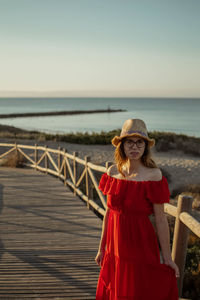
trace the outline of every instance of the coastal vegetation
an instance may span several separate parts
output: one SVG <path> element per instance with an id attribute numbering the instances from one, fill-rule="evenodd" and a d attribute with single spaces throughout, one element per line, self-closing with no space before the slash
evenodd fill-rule
<path id="1" fill-rule="evenodd" d="M 184 185 L 179 186 L 178 188 L 173 190 L 172 195 L 171 193 L 172 198 L 177 198 L 180 193 L 184 193 L 186 195 L 192 196 L 194 200 L 193 204 L 193 208 L 194 208 L 199 211 L 200 211 L 200 183 L 199 181 L 199 184 L 189 184 L 182 186 Z M 200 181 L 200 177 L 199 180 Z"/>
<path id="2" fill-rule="evenodd" d="M 113 130 L 108 132 L 102 131 L 100 133 L 94 132 L 90 133 L 86 132 L 81 132 L 61 134 L 46 133 L 42 132 L 34 131 L 29 131 L 18 128 L 12 126 L 4 125 L 0 125 L 0 139 L 6 139 L 8 138 L 16 140 L 21 139 L 27 139 L 34 140 L 38 142 L 50 141 L 61 142 L 73 143 L 82 144 L 99 144 L 103 145 L 110 144 L 112 138 L 116 135 L 120 135 L 120 129 Z M 155 139 L 156 143 L 156 150 L 159 151 L 180 150 L 187 154 L 200 155 L 200 138 L 192 136 L 170 132 L 153 131 L 149 132 L 149 136 Z"/>
<path id="3" fill-rule="evenodd" d="M 9 154 L 3 159 L 0 159 L 0 166 L 4 167 L 17 168 L 21 168 L 25 167 L 25 162 L 26 164 L 27 160 L 22 154 L 17 151 L 14 151 Z"/>

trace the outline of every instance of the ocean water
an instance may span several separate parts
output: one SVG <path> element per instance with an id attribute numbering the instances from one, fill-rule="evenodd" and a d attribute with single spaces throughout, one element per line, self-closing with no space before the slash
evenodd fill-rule
<path id="1" fill-rule="evenodd" d="M 38 130 L 46 132 L 57 133 L 82 132 L 95 132 L 108 131 L 122 127 L 124 120 L 131 118 L 139 118 L 144 120 L 149 131 L 157 130 L 160 131 L 167 131 L 200 137 L 200 99 L 192 98 L 103 98 L 0 98 L 0 114 L 34 112 L 60 111 L 65 110 L 85 110 L 106 109 L 109 107 L 112 109 L 126 109 L 126 112 L 92 114 L 88 114 L 68 116 L 35 117 L 23 118 L 0 119 L 0 123 L 30 130 Z"/>

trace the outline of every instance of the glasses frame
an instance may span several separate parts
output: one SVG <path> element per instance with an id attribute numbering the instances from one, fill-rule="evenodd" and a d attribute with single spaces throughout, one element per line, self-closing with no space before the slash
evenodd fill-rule
<path id="1" fill-rule="evenodd" d="M 129 148 L 133 147 L 133 145 L 137 145 L 135 146 L 140 149 L 144 147 L 145 147 L 146 143 L 144 139 L 141 138 L 136 141 L 134 141 L 130 139 L 129 140 L 128 138 L 124 140 L 124 145 Z M 144 142 L 142 146 L 141 145 L 140 146 L 138 142 L 142 140 Z M 130 141 L 129 145 L 128 143 L 127 145 L 126 141 Z"/>

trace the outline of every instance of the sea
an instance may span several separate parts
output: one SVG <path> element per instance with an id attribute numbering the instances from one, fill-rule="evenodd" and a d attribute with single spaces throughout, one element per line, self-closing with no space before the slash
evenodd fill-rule
<path id="1" fill-rule="evenodd" d="M 28 130 L 35 130 L 50 133 L 58 133 L 62 134 L 66 133 L 87 132 L 89 133 L 102 131 L 107 132 L 116 129 L 121 128 L 125 120 L 132 118 L 138 118 L 144 120 L 147 126 L 148 131 L 161 131 L 179 133 L 193 136 L 200 137 L 200 98 L 114 98 L 71 98 L 0 98 L 0 114 L 40 112 L 82 110 L 113 109 L 125 109 L 126 112 L 102 113 L 75 115 L 53 116 L 0 119 L 0 124 L 9 125 Z"/>

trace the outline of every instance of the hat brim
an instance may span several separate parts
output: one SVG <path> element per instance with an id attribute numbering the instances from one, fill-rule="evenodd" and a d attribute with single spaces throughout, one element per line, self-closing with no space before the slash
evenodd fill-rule
<path id="1" fill-rule="evenodd" d="M 149 137 L 144 137 L 144 136 L 137 133 L 131 133 L 133 134 L 129 134 L 122 136 L 115 136 L 111 141 L 112 145 L 116 147 L 117 147 L 119 143 L 120 143 L 122 139 L 126 137 L 130 137 L 134 136 L 137 137 L 141 137 L 143 139 L 147 140 L 150 147 L 153 147 L 155 144 L 155 140 L 153 139 L 147 138 Z"/>

